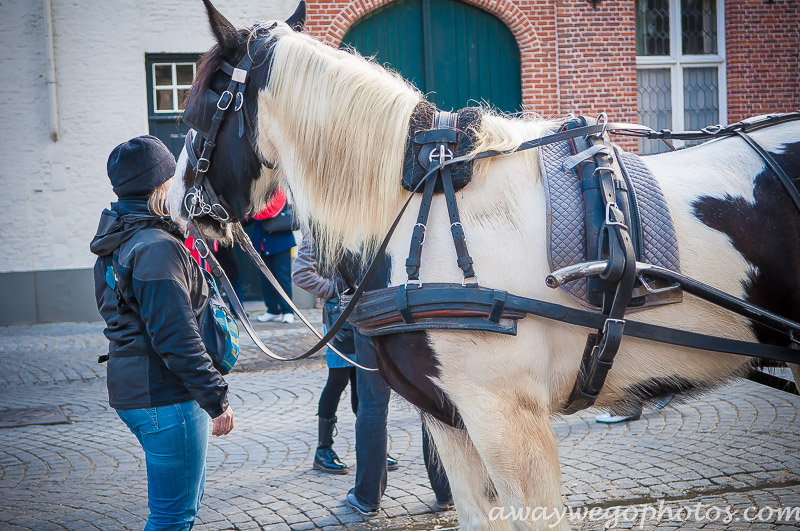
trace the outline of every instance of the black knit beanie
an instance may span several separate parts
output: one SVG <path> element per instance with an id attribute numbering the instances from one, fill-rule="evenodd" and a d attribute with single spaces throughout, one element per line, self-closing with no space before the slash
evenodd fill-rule
<path id="1" fill-rule="evenodd" d="M 175 158 L 161 140 L 151 135 L 144 135 L 132 139 L 119 145 L 112 150 L 107 163 L 107 172 L 115 193 L 118 197 L 145 196 L 149 195 L 158 187 L 174 175 L 176 164 Z"/>

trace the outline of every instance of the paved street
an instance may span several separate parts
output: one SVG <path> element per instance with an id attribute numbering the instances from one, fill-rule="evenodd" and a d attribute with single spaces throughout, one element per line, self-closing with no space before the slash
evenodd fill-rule
<path id="1" fill-rule="evenodd" d="M 594 423 L 595 410 L 554 421 L 560 444 L 565 501 L 570 508 L 579 510 L 595 507 L 609 515 L 642 504 L 663 511 L 658 529 L 798 529 L 800 516 L 784 519 L 762 510 L 762 522 L 746 522 L 742 516 L 745 509 L 800 507 L 800 399 L 741 380 L 699 399 L 646 412 L 640 421 L 611 426 Z M 99 322 L 0 327 L 0 409 L 59 405 L 71 423 L 0 428 L 0 530 L 140 530 L 146 517 L 146 482 L 142 450 L 107 403 L 103 366 L 94 361 L 106 347 Z M 252 345 L 243 340 L 244 352 L 239 367 L 228 377 L 237 424 L 231 436 L 211 439 L 207 489 L 196 530 L 297 529 L 446 529 L 458 526 L 453 512 L 434 514 L 430 506 L 434 501 L 422 463 L 421 438 L 418 414 L 399 398 L 392 402 L 389 424 L 392 454 L 400 459 L 401 469 L 389 473 L 389 485 L 378 518 L 366 521 L 343 503 L 344 494 L 352 485 L 354 475 L 330 476 L 310 470 L 316 441 L 316 403 L 325 378 L 324 360 L 317 357 L 293 365 L 266 361 L 255 355 Z M 300 325 L 258 324 L 257 328 L 267 342 L 289 354 L 312 342 Z M 335 448 L 344 461 L 355 466 L 354 417 L 349 410 L 349 397 L 343 397 Z M 698 505 L 736 510 L 736 518 L 727 523 L 682 518 L 677 509 Z M 575 529 L 599 529 L 610 522 L 583 516 L 572 521 Z M 635 527 L 636 521 L 617 521 L 617 527 Z M 678 515 L 671 521 L 664 515 L 668 509 Z"/>

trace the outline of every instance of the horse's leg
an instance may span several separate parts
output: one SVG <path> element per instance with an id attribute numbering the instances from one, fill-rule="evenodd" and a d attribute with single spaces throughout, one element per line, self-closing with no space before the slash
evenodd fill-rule
<path id="1" fill-rule="evenodd" d="M 498 506 L 496 493 L 486 470 L 484 464 L 465 430 L 456 429 L 445 425 L 426 416 L 424 421 L 433 440 L 441 462 L 446 472 L 450 485 L 458 516 L 459 528 L 465 531 L 506 530 L 510 527 L 506 521 L 498 519 L 492 521 L 490 517 L 492 510 Z"/>
<path id="2" fill-rule="evenodd" d="M 485 465 L 496 491 L 504 513 L 512 516 L 508 521 L 515 530 L 548 529 L 569 530 L 569 522 L 564 516 L 564 507 L 561 495 L 561 478 L 556 439 L 549 420 L 549 410 L 543 400 L 537 400 L 530 389 L 524 391 L 488 389 L 484 387 L 470 390 L 470 397 L 463 402 L 454 397 L 473 443 Z"/>

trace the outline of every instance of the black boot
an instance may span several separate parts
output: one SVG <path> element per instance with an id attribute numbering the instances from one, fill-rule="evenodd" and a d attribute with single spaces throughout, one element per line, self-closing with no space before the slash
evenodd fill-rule
<path id="1" fill-rule="evenodd" d="M 335 474 L 348 474 L 348 466 L 342 462 L 332 448 L 334 431 L 337 420 L 336 416 L 328 419 L 320 417 L 318 425 L 319 426 L 318 445 L 315 455 L 313 468 L 323 472 Z"/>

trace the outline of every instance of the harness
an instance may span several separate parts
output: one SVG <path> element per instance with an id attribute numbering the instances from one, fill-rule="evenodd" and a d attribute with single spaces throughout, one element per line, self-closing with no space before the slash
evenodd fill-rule
<path id="1" fill-rule="evenodd" d="M 774 158 L 749 135 L 749 131 L 800 118 L 800 113 L 767 116 L 723 127 L 717 126 L 689 132 L 655 131 L 642 125 L 608 123 L 603 113 L 595 124 L 573 119 L 559 132 L 525 142 L 512 152 L 486 152 L 470 155 L 468 132 L 459 128 L 459 114 L 439 111 L 433 115 L 431 127 L 409 136 L 402 184 L 411 193 L 392 224 L 362 280 L 350 297 L 342 296 L 342 303 L 350 302 L 324 336 L 314 328 L 287 295 L 260 258 L 240 223 L 231 219 L 228 206 L 205 179 L 219 129 L 230 108 L 238 115 L 240 139 L 244 134 L 264 167 L 275 168 L 259 154 L 243 94 L 252 59 L 270 39 L 258 38 L 256 52 L 246 54 L 236 67 L 224 62 L 219 67 L 232 78 L 222 95 L 210 91 L 187 103 L 185 121 L 197 131 L 187 135 L 186 149 L 196 181 L 183 198 L 189 218 L 187 233 L 195 238 L 196 246 L 226 290 L 235 313 L 259 349 L 273 359 L 287 361 L 307 358 L 327 345 L 348 319 L 365 335 L 372 336 L 433 329 L 484 331 L 515 335 L 517 321 L 529 314 L 596 330 L 588 336 L 578 376 L 563 411 L 569 413 L 591 406 L 597 400 L 624 335 L 692 348 L 742 355 L 776 361 L 798 363 L 796 349 L 711 336 L 624 319 L 637 285 L 649 291 L 678 288 L 787 335 L 793 344 L 800 335 L 800 324 L 670 270 L 638 261 L 635 234 L 638 221 L 634 202 L 608 139 L 609 133 L 663 140 L 673 150 L 671 139 L 692 140 L 738 135 L 745 140 L 777 175 L 800 212 L 800 192 Z M 590 185 L 585 195 L 589 261 L 552 272 L 545 281 L 551 289 L 581 278 L 590 278 L 590 291 L 601 311 L 582 310 L 480 286 L 474 271 L 454 192 L 469 183 L 473 161 L 570 140 L 574 153 L 569 162 Z M 204 239 L 195 218 L 207 215 L 232 228 L 235 240 L 319 341 L 303 354 L 286 359 L 270 350 L 258 337 L 225 274 Z M 459 268 L 463 274 L 461 283 L 424 284 L 418 279 L 425 234 L 433 193 L 444 193 Z M 364 293 L 365 289 L 382 262 L 387 245 L 416 192 L 423 194 L 405 265 L 408 280 L 402 285 Z M 668 288 L 653 288 L 649 282 L 667 282 Z M 331 347 L 342 358 L 368 371 L 351 360 Z"/>
<path id="2" fill-rule="evenodd" d="M 430 329 L 473 330 L 515 334 L 517 320 L 528 314 L 595 329 L 588 337 L 578 377 L 562 411 L 571 413 L 593 405 L 602 389 L 624 335 L 699 349 L 738 354 L 776 361 L 798 362 L 797 351 L 789 348 L 710 336 L 624 319 L 637 282 L 648 291 L 681 289 L 785 334 L 794 342 L 800 329 L 799 324 L 670 270 L 637 261 L 631 229 L 638 223 L 631 197 L 605 132 L 610 131 L 654 138 L 684 138 L 743 135 L 755 142 L 743 129 L 751 130 L 800 117 L 800 113 L 778 116 L 723 129 L 679 134 L 625 129 L 617 130 L 617 124 L 606 124 L 598 133 L 582 119 L 570 121 L 562 131 L 535 141 L 537 146 L 568 139 L 576 152 L 564 165 L 579 168 L 584 191 L 590 261 L 561 269 L 548 276 L 546 282 L 551 289 L 581 278 L 590 278 L 590 292 L 598 298 L 599 312 L 580 310 L 479 286 L 473 271 L 457 209 L 449 166 L 460 162 L 452 156 L 452 145 L 460 132 L 452 130 L 452 113 L 439 112 L 432 129 L 416 136 L 428 140 L 433 147 L 424 151 L 431 152 L 429 177 L 425 183 L 417 222 L 414 228 L 406 268 L 408 279 L 404 285 L 368 292 L 357 305 L 350 320 L 363 334 L 373 336 Z M 459 266 L 465 272 L 461 284 L 421 284 L 418 275 L 421 252 L 434 187 L 440 180 L 445 197 Z M 781 168 L 760 144 L 757 150 L 771 168 Z M 787 189 L 794 200 L 798 192 L 784 172 L 781 181 L 790 185 Z M 652 281 L 667 283 L 667 288 L 651 288 Z M 492 155 L 480 154 L 475 159 Z"/>

